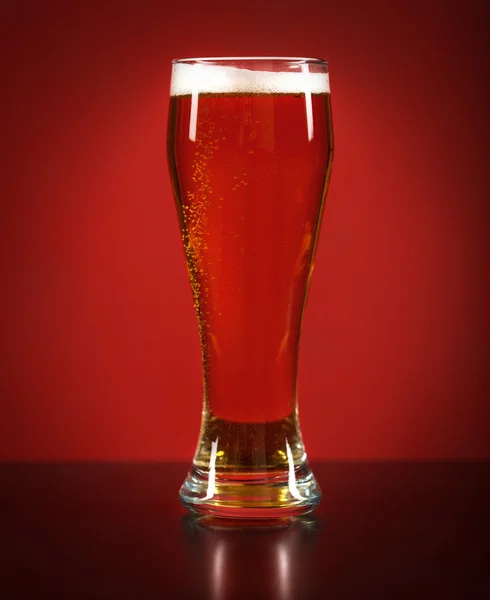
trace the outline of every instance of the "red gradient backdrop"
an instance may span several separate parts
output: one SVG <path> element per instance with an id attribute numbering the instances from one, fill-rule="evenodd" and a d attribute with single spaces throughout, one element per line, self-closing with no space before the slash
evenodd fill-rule
<path id="1" fill-rule="evenodd" d="M 309 455 L 315 458 L 429 458 L 490 456 L 488 237 L 488 107 L 485 2 L 313 0 L 296 6 L 281 2 L 140 2 L 5 2 L 1 8 L 1 294 L 2 339 L 0 425 L 0 459 L 88 459 L 143 458 L 190 459 L 197 439 L 201 406 L 200 352 L 196 325 L 166 165 L 165 140 L 170 63 L 173 57 L 217 55 L 295 55 L 327 57 L 330 63 L 336 150 L 333 173 L 302 338 L 299 389 L 302 426 Z"/>

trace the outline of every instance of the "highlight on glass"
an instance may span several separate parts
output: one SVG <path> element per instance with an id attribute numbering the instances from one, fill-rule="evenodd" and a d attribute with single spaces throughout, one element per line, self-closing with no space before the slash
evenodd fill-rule
<path id="1" fill-rule="evenodd" d="M 333 156 L 333 144 L 329 76 L 326 62 L 320 59 L 249 57 L 245 58 L 198 58 L 173 61 L 168 128 L 168 161 L 201 342 L 204 396 L 201 429 L 193 462 L 179 494 L 184 505 L 194 511 L 223 517 L 264 519 L 308 513 L 319 504 L 321 493 L 307 460 L 298 418 L 297 379 L 300 332 Z"/>

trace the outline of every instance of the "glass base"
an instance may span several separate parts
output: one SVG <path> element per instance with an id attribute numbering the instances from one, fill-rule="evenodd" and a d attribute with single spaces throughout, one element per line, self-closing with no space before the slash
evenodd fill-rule
<path id="1" fill-rule="evenodd" d="M 281 469 L 246 472 L 219 473 L 193 466 L 180 490 L 180 498 L 184 506 L 192 511 L 203 514 L 236 519 L 274 519 L 305 514 L 314 510 L 319 504 L 321 497 L 321 491 L 306 461 L 294 469 Z"/>

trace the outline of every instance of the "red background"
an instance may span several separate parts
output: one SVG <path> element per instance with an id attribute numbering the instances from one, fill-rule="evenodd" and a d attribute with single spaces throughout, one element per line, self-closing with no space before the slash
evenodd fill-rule
<path id="1" fill-rule="evenodd" d="M 294 55 L 327 57 L 330 63 L 336 154 L 302 340 L 299 385 L 302 427 L 310 456 L 317 458 L 421 458 L 490 456 L 488 262 L 488 110 L 485 2 L 312 1 L 294 6 L 283 2 L 139 2 L 3 2 L 1 9 L 1 226 L 2 328 L 0 458 L 9 459 L 191 458 L 197 438 L 201 406 L 200 349 L 166 164 L 165 139 L 170 62 L 173 57 L 221 55 Z"/>

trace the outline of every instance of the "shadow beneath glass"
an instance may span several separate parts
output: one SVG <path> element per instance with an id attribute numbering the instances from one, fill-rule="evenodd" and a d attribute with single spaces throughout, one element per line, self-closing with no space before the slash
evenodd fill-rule
<path id="1" fill-rule="evenodd" d="M 315 553 L 321 532 L 325 535 L 325 523 L 315 516 L 310 516 L 269 521 L 242 521 L 187 515 L 182 518 L 181 524 L 194 579 L 201 582 L 200 597 L 215 600 L 231 598 L 266 598 L 272 600 L 295 600 L 311 597 Z"/>

